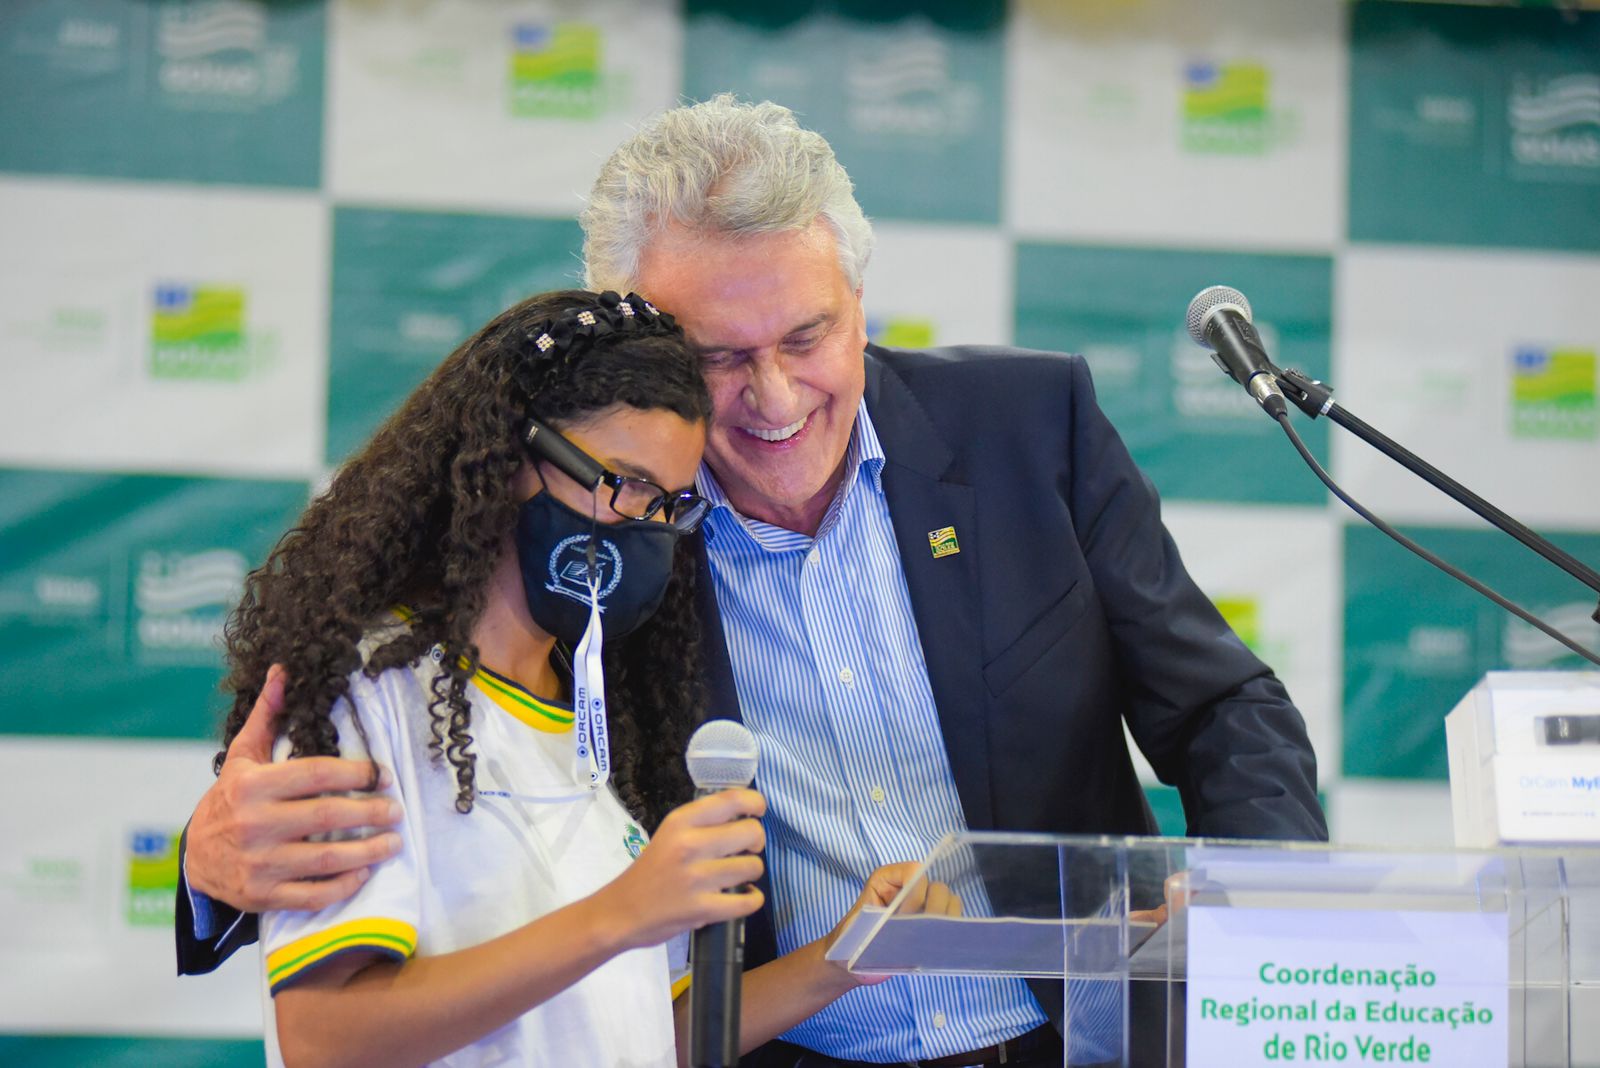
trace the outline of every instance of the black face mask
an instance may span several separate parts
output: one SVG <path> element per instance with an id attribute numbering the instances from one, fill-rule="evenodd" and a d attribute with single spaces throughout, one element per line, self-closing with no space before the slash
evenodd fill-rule
<path id="1" fill-rule="evenodd" d="M 679 533 L 670 523 L 630 519 L 613 524 L 600 524 L 542 491 L 519 507 L 515 539 L 525 594 L 533 622 L 558 640 L 575 644 L 582 638 L 590 618 L 590 537 L 596 535 L 593 556 L 604 639 L 610 641 L 633 631 L 654 613 L 662 600 L 672 572 L 673 555 Z"/>

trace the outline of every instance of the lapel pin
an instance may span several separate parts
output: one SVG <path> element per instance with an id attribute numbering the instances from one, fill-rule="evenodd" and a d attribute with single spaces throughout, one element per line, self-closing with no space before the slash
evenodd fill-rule
<path id="1" fill-rule="evenodd" d="M 928 533 L 929 544 L 933 558 L 937 559 L 959 553 L 960 549 L 954 526 L 948 526 Z"/>

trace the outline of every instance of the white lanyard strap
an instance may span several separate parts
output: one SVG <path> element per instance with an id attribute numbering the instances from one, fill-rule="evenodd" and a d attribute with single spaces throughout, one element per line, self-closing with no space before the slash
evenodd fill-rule
<path id="1" fill-rule="evenodd" d="M 592 791 L 603 789 L 608 783 L 611 770 L 602 655 L 603 629 L 599 604 L 599 585 L 591 567 L 587 582 L 590 593 L 590 617 L 583 636 L 575 652 L 574 677 L 574 704 L 577 781 Z"/>
<path id="2" fill-rule="evenodd" d="M 534 791 L 515 791 L 507 789 L 497 792 L 514 802 L 555 803 L 576 801 L 592 796 L 608 784 L 610 771 L 609 740 L 604 696 L 605 688 L 602 658 L 603 632 L 598 600 L 598 585 L 590 581 L 591 603 L 590 620 L 575 652 L 573 665 L 575 758 L 573 784 L 567 788 L 555 787 Z M 500 777 L 498 769 L 492 766 L 490 770 Z"/>

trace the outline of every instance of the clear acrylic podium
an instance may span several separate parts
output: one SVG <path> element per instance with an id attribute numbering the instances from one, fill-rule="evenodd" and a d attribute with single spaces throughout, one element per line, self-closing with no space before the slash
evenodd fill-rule
<path id="1" fill-rule="evenodd" d="M 1188 958 L 1190 923 L 1232 916 L 1271 930 L 1273 917 L 1331 916 L 1327 929 L 1284 938 L 1336 937 L 1345 921 L 1361 931 L 1403 917 L 1487 923 L 1502 932 L 1504 967 L 1491 952 L 1485 965 L 1505 1009 L 1491 1047 L 1504 1035 L 1504 1054 L 1477 1043 L 1472 1063 L 1534 1068 L 1600 1068 L 1600 850 L 1590 848 L 1467 850 L 1427 853 L 1344 848 L 1313 844 L 1152 838 L 1062 837 L 974 832 L 945 839 L 927 859 L 917 878 L 885 910 L 863 915 L 835 949 L 862 974 L 910 973 L 1028 978 L 1047 1013 L 1061 1013 L 1068 1065 L 1178 1066 L 1220 1063 L 1372 1063 L 1374 1051 L 1346 1043 L 1345 1057 L 1305 1055 L 1335 1049 L 1318 1038 L 1296 1056 L 1240 1060 L 1186 1043 L 1186 999 L 1204 969 Z M 934 915 L 916 906 L 927 886 L 945 883 L 960 900 L 959 915 Z M 1292 945 L 1273 958 L 1291 959 Z M 1385 1060 L 1407 1060 L 1393 1049 Z M 1452 1063 L 1437 1055 L 1425 1063 Z"/>

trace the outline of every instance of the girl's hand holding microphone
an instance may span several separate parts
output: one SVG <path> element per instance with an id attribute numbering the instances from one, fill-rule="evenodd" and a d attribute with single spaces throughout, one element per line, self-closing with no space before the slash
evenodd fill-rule
<path id="1" fill-rule="evenodd" d="M 657 945 L 691 928 L 747 916 L 759 910 L 765 897 L 754 885 L 762 875 L 765 838 L 759 819 L 765 812 L 765 799 L 752 789 L 729 789 L 696 799 L 670 812 L 630 868 L 598 893 L 618 916 L 628 918 L 632 931 L 629 946 Z"/>

